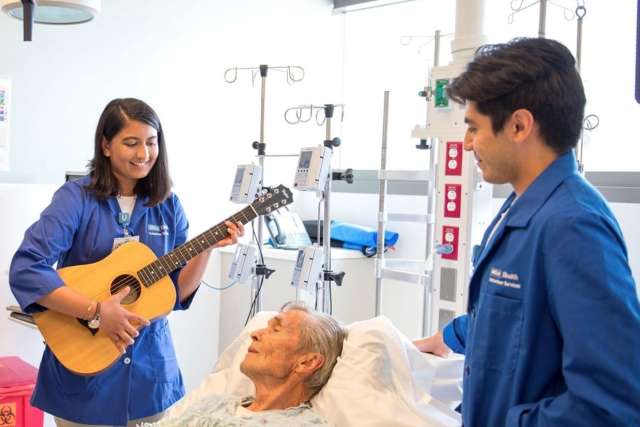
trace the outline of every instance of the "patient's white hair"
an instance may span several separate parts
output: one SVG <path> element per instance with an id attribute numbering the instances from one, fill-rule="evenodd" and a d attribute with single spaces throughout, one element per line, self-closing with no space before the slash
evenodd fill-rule
<path id="1" fill-rule="evenodd" d="M 327 314 L 315 311 L 304 303 L 299 301 L 293 301 L 285 304 L 280 311 L 284 312 L 294 310 L 302 311 L 308 314 L 305 320 L 300 326 L 300 349 L 304 351 L 313 352 L 321 354 L 325 359 L 323 366 L 316 371 L 305 380 L 305 385 L 309 391 L 308 399 L 311 399 L 328 381 L 339 356 L 342 354 L 343 342 L 347 335 L 347 331 L 340 322 Z"/>

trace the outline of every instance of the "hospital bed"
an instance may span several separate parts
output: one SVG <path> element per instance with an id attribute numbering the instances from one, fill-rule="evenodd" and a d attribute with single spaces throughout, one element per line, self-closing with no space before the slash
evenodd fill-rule
<path id="1" fill-rule="evenodd" d="M 396 329 L 386 317 L 377 317 L 372 319 L 353 323 L 348 326 L 349 335 L 328 384 L 311 401 L 313 409 L 337 427 L 355 426 L 362 427 L 376 427 L 457 426 L 461 424 L 459 414 L 453 410 L 461 400 L 462 358 L 455 356 L 446 359 L 420 353 L 406 337 Z M 251 341 L 250 332 L 264 327 L 275 312 L 259 312 L 240 334 L 222 353 L 214 369 L 199 386 L 169 410 L 168 417 L 178 417 L 192 403 L 210 394 L 228 394 L 244 397 L 253 394 L 253 383 L 239 371 L 240 363 L 244 358 Z"/>

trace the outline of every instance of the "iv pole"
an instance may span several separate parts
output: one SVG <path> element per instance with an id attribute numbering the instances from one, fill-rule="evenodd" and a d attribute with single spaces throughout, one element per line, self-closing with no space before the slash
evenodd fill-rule
<path id="1" fill-rule="evenodd" d="M 344 180 L 348 183 L 353 183 L 353 169 L 347 169 L 343 172 L 333 172 L 330 168 L 323 193 L 324 210 L 323 215 L 323 235 L 322 239 L 324 258 L 322 281 L 322 285 L 315 288 L 315 298 L 321 311 L 325 313 L 331 314 L 332 310 L 331 289 L 331 283 L 334 282 L 341 287 L 345 273 L 341 272 L 334 273 L 331 268 L 331 225 L 330 204 L 331 180 Z M 318 122 L 317 117 L 319 112 L 323 109 L 324 113 L 325 136 L 324 146 L 332 150 L 336 147 L 340 146 L 341 142 L 340 138 L 336 137 L 332 138 L 332 130 L 331 125 L 336 107 L 342 109 L 342 114 L 344 114 L 344 104 L 325 104 L 321 106 L 308 105 L 289 108 L 285 113 L 285 120 L 290 124 L 295 124 L 308 121 L 313 115 L 313 111 L 316 110 L 316 122 Z M 287 118 L 288 113 L 293 110 L 297 110 L 296 115 L 297 121 L 292 121 Z M 309 109 L 309 119 L 303 119 L 303 109 Z"/>
<path id="2" fill-rule="evenodd" d="M 304 77 L 304 69 L 299 66 L 270 66 L 262 64 L 258 67 L 246 67 L 240 68 L 236 67 L 227 69 L 224 74 L 225 81 L 228 83 L 236 82 L 238 70 L 244 70 L 251 71 L 254 78 L 257 70 L 261 78 L 260 123 L 259 140 L 252 143 L 253 149 L 257 150 L 258 154 L 259 164 L 261 168 L 260 185 L 262 187 L 264 183 L 264 159 L 266 155 L 266 144 L 264 140 L 265 110 L 266 88 L 266 81 L 269 70 L 287 71 L 287 83 L 292 84 L 301 81 Z M 260 261 L 256 266 L 256 272 L 252 279 L 250 299 L 251 304 L 250 317 L 261 310 L 262 306 L 261 301 L 261 289 L 264 281 L 275 271 L 267 268 L 262 257 L 263 237 L 263 221 L 259 216 L 257 219 L 257 243 L 260 255 Z M 299 72 L 299 76 L 295 75 L 294 71 Z M 230 77 L 232 71 L 232 77 Z"/>
<path id="3" fill-rule="evenodd" d="M 316 293 L 316 300 L 322 302 L 321 308 L 323 312 L 331 314 L 332 310 L 331 287 L 332 280 L 341 287 L 345 272 L 334 273 L 331 268 L 331 224 L 330 205 L 331 185 L 333 174 L 330 168 L 329 176 L 326 181 L 324 193 L 323 197 L 324 201 L 323 237 L 324 259 L 323 280 L 321 288 Z M 341 144 L 341 140 L 337 137 L 331 139 L 331 126 L 334 110 L 334 104 L 324 104 L 325 120 L 325 138 L 324 145 L 332 150 Z"/>

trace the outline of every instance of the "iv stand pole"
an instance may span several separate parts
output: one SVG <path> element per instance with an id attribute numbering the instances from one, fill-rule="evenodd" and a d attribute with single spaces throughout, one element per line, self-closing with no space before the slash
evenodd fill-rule
<path id="1" fill-rule="evenodd" d="M 320 301 L 322 312 L 331 314 L 332 310 L 331 291 L 331 286 L 334 281 L 341 287 L 345 272 L 334 273 L 331 268 L 331 222 L 330 205 L 331 185 L 333 179 L 345 180 L 349 183 L 353 182 L 352 170 L 348 170 L 343 174 L 337 173 L 335 177 L 330 167 L 329 170 L 323 197 L 324 201 L 323 238 L 324 262 L 322 286 L 316 293 L 316 301 Z M 331 138 L 331 124 L 334 112 L 335 104 L 325 104 L 324 109 L 326 130 L 325 137 L 324 146 L 329 148 L 333 151 L 334 147 L 340 146 L 341 142 L 340 138 Z"/>
<path id="2" fill-rule="evenodd" d="M 260 192 L 264 184 L 264 165 L 266 154 L 266 145 L 264 141 L 265 110 L 266 84 L 267 73 L 269 68 L 279 70 L 286 70 L 287 74 L 287 82 L 292 83 L 300 81 L 304 78 L 304 68 L 297 66 L 282 66 L 270 67 L 262 63 L 258 68 L 261 78 L 261 92 L 260 131 L 259 140 L 252 143 L 252 147 L 258 151 L 259 164 L 261 168 L 260 177 Z M 264 263 L 262 252 L 263 242 L 263 222 L 261 216 L 254 220 L 257 221 L 257 244 L 261 257 L 260 262 L 256 266 L 255 274 L 252 279 L 250 302 L 252 303 L 250 314 L 259 312 L 262 308 L 261 299 L 261 288 L 266 280 L 275 270 L 268 269 Z M 236 81 L 238 70 L 245 70 L 254 72 L 257 68 L 242 68 L 234 67 L 226 70 L 224 74 L 225 82 L 232 83 Z M 298 78 L 292 73 L 296 68 L 301 74 Z M 233 72 L 233 78 L 229 73 Z"/>
<path id="3" fill-rule="evenodd" d="M 258 151 L 259 164 L 261 168 L 260 185 L 262 186 L 264 182 L 264 160 L 266 153 L 266 145 L 264 141 L 265 104 L 266 90 L 266 81 L 268 69 L 267 65 L 261 64 L 259 68 L 261 79 L 261 95 L 260 130 L 259 141 L 253 142 L 253 148 Z M 254 314 L 261 311 L 261 301 L 262 297 L 260 289 L 266 279 L 264 270 L 259 267 L 265 267 L 264 263 L 264 259 L 261 259 L 256 272 L 257 274 L 253 276 L 251 288 L 250 302 L 255 302 Z M 257 222 L 257 244 L 260 250 L 259 251 L 262 255 L 263 239 L 263 222 L 261 216 L 255 219 Z"/>
<path id="4" fill-rule="evenodd" d="M 329 175 L 326 181 L 324 193 L 323 197 L 324 201 L 323 237 L 324 259 L 324 267 L 323 284 L 316 298 L 317 302 L 321 297 L 321 307 L 323 312 L 328 313 L 330 309 L 331 281 L 327 276 L 326 272 L 331 272 L 331 240 L 330 207 L 331 181 L 331 168 L 329 168 Z M 326 131 L 324 144 L 333 150 L 333 144 L 331 140 L 331 125 L 334 109 L 334 105 L 330 104 L 325 104 Z"/>

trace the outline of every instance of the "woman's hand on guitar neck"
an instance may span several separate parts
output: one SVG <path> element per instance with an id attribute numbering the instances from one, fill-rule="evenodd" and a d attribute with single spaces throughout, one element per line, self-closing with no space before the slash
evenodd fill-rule
<path id="1" fill-rule="evenodd" d="M 227 230 L 226 230 L 229 235 L 224 239 L 216 243 L 212 248 L 218 248 L 222 247 L 236 244 L 238 241 L 238 237 L 242 237 L 244 234 L 244 228 L 243 224 L 239 222 L 235 223 L 229 221 L 225 221 L 225 225 L 227 226 Z"/>
<path id="2" fill-rule="evenodd" d="M 138 330 L 145 326 L 149 326 L 150 322 L 142 317 L 127 310 L 121 305 L 121 301 L 130 293 L 130 288 L 126 287 L 119 292 L 113 295 L 100 303 L 100 329 L 106 333 L 111 339 L 119 350 L 123 353 L 126 351 L 126 347 L 133 344 L 135 339 L 139 334 Z"/>

